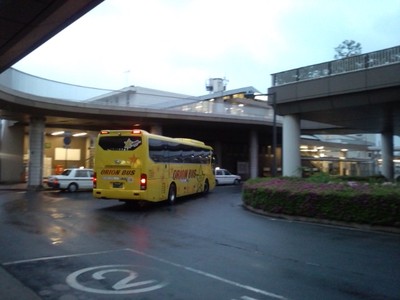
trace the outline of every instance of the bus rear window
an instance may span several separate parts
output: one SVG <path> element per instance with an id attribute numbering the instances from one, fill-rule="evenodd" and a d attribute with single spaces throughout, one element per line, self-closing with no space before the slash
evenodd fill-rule
<path id="1" fill-rule="evenodd" d="M 141 137 L 127 136 L 103 136 L 99 138 L 99 145 L 103 150 L 118 151 L 132 151 L 139 147 L 142 143 Z"/>

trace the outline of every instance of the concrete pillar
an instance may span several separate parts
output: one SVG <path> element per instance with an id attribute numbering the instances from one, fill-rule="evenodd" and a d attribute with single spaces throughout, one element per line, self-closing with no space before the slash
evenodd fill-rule
<path id="1" fill-rule="evenodd" d="M 283 147 L 283 176 L 296 177 L 301 177 L 302 175 L 301 165 L 300 142 L 300 120 L 298 115 L 287 115 L 283 117 Z"/>
<path id="2" fill-rule="evenodd" d="M 95 147 L 97 135 L 94 133 L 89 133 L 89 134 L 86 139 L 86 158 L 85 167 L 88 168 L 93 168 L 94 166 L 94 161 Z"/>
<path id="3" fill-rule="evenodd" d="M 250 178 L 256 178 L 258 175 L 258 136 L 256 131 L 255 130 L 251 130 L 250 135 Z"/>
<path id="4" fill-rule="evenodd" d="M 220 164 L 222 164 L 222 146 L 221 142 L 217 140 L 216 142 L 215 140 L 215 144 L 213 148 L 214 150 L 214 155 L 215 155 L 217 159 L 216 163 L 216 167 L 224 167 Z"/>
<path id="5" fill-rule="evenodd" d="M 29 131 L 29 154 L 28 177 L 28 190 L 36 190 L 42 188 L 43 174 L 43 167 L 44 145 L 44 139 L 45 119 L 38 117 L 31 117 Z"/>
<path id="6" fill-rule="evenodd" d="M 25 173 L 23 161 L 24 137 L 24 126 L 19 126 L 15 124 L 16 122 L 12 121 L 2 120 L 1 123 L 0 151 L 1 154 L 0 159 L 0 182 L 4 183 L 8 183 L 25 182 Z"/>
<path id="7" fill-rule="evenodd" d="M 382 148 L 382 175 L 388 180 L 393 180 L 394 178 L 394 172 L 393 153 L 394 149 L 393 142 L 393 136 L 391 132 L 386 132 L 381 134 Z"/>

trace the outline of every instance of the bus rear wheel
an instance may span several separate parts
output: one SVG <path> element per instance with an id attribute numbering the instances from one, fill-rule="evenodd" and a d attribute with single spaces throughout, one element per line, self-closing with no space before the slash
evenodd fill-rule
<path id="1" fill-rule="evenodd" d="M 172 183 L 169 188 L 168 196 L 167 200 L 170 205 L 173 205 L 175 203 L 176 199 L 176 185 L 173 183 Z"/>

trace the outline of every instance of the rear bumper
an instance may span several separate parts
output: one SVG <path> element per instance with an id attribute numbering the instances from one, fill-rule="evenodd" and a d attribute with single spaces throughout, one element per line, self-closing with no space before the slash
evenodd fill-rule
<path id="1" fill-rule="evenodd" d="M 93 189 L 93 195 L 95 198 L 102 199 L 108 199 L 125 200 L 138 201 L 142 201 L 146 199 L 144 199 L 144 197 L 145 191 L 135 190 L 109 190 L 97 189 Z M 150 201 L 152 200 L 147 200 L 145 201 Z"/>

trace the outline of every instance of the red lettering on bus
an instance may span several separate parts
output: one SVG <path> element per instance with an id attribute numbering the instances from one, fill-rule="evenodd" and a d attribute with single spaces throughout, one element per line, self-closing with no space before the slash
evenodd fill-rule
<path id="1" fill-rule="evenodd" d="M 135 174 L 135 170 L 123 170 L 121 175 L 134 175 Z"/>
<path id="2" fill-rule="evenodd" d="M 102 169 L 104 170 L 101 170 L 100 174 L 103 175 L 118 175 L 120 174 L 120 170 L 106 169 Z"/>
<path id="3" fill-rule="evenodd" d="M 184 170 L 174 170 L 173 175 L 173 180 L 178 180 L 194 178 L 197 176 L 197 170 L 190 170 L 186 169 Z"/>

